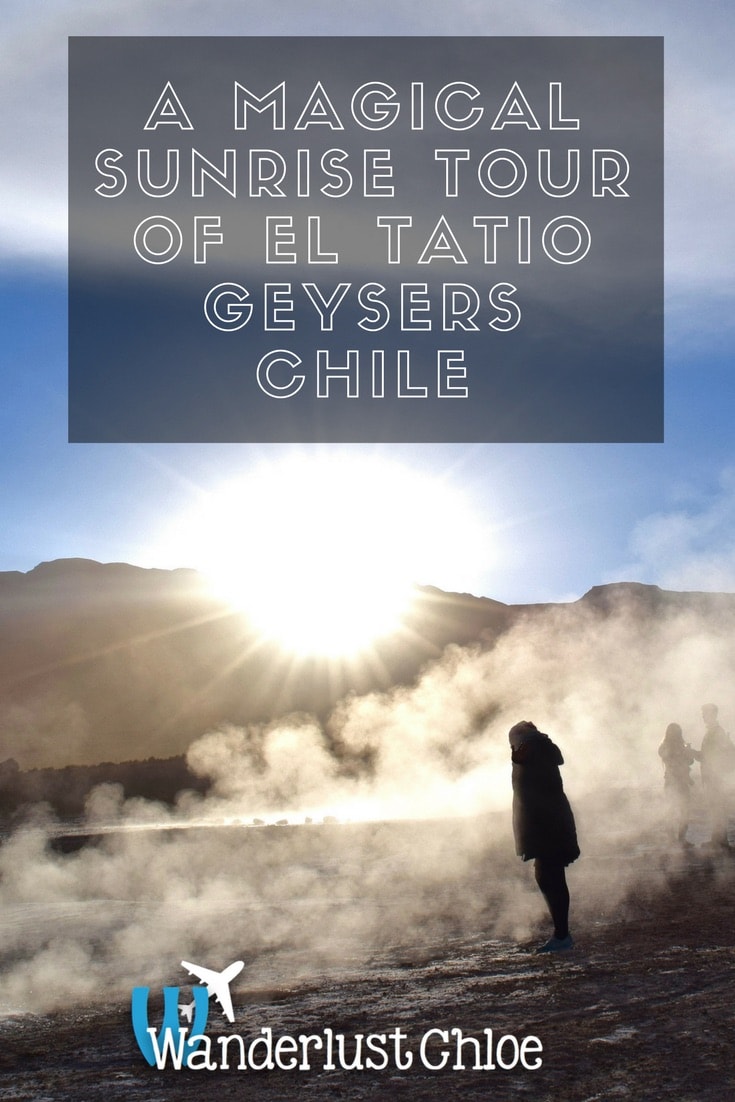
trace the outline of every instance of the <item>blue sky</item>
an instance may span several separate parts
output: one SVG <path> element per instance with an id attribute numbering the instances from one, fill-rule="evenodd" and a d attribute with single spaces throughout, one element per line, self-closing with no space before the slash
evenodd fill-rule
<path id="1" fill-rule="evenodd" d="M 732 257 L 735 253 L 735 227 L 731 199 L 735 152 L 735 85 L 732 79 L 735 21 L 725 3 L 633 3 L 529 2 L 514 10 L 497 2 L 413 3 L 276 2 L 265 8 L 245 0 L 45 3 L 41 0 L 5 0 L 0 85 L 4 120 L 0 154 L 3 202 L 0 212 L 0 299 L 2 306 L 0 429 L 0 507 L 3 516 L 0 570 L 27 570 L 43 559 L 79 556 L 151 566 L 196 565 L 189 547 L 163 547 L 161 534 L 168 520 L 229 477 L 247 473 L 258 459 L 276 459 L 283 449 L 252 445 L 71 445 L 66 442 L 66 41 L 68 34 L 663 34 L 666 60 L 666 442 L 662 445 L 393 445 L 390 457 L 448 480 L 466 493 L 485 526 L 488 555 L 463 554 L 462 539 L 442 575 L 417 580 L 515 602 L 569 599 L 604 581 L 629 579 L 688 589 L 735 589 L 735 403 Z"/>

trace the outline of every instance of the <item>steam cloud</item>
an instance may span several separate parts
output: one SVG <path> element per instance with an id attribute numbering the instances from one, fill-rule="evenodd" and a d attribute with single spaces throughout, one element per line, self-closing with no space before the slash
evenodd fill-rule
<path id="1" fill-rule="evenodd" d="M 102 785 L 89 796 L 86 827 L 97 843 L 63 856 L 48 845 L 55 826 L 39 811 L 37 821 L 12 835 L 0 848 L 0 896 L 5 916 L 0 942 L 3 1011 L 44 1010 L 97 999 L 127 997 L 133 985 L 185 981 L 177 970 L 182 957 L 220 968 L 238 956 L 248 964 L 234 991 L 296 981 L 330 968 L 362 967 L 392 951 L 409 952 L 459 935 L 506 939 L 527 937 L 547 919 L 529 870 L 512 854 L 507 729 L 520 718 L 531 718 L 561 746 L 565 756 L 564 781 L 578 820 L 583 857 L 570 871 L 574 925 L 621 905 L 632 888 L 658 891 L 675 856 L 662 845 L 661 765 L 656 750 L 669 721 L 681 722 L 687 739 L 700 746 L 700 703 L 716 700 L 726 728 L 735 648 L 728 625 L 688 611 L 655 622 L 624 606 L 605 619 L 584 604 L 571 617 L 569 607 L 522 621 L 489 651 L 449 648 L 413 687 L 343 701 L 324 729 L 309 716 L 296 716 L 265 727 L 211 731 L 190 746 L 189 766 L 212 781 L 207 798 L 185 792 L 173 811 L 142 800 L 124 800 L 119 786 Z M 310 825 L 244 829 L 254 818 Z M 635 857 L 652 837 L 659 847 L 650 857 Z M 325 815 L 339 819 L 339 825 L 322 825 Z"/>

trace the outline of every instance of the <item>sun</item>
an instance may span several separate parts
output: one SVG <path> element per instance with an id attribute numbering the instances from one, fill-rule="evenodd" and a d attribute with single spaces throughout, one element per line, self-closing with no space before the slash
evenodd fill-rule
<path id="1" fill-rule="evenodd" d="M 245 613 L 260 633 L 294 654 L 350 657 L 399 628 L 418 582 L 433 582 L 433 571 L 443 571 L 450 556 L 458 554 L 477 534 L 475 520 L 457 487 L 385 458 L 339 452 L 320 454 L 296 452 L 276 462 L 263 462 L 209 494 L 189 515 L 180 536 L 192 561 L 207 577 L 219 596 Z"/>

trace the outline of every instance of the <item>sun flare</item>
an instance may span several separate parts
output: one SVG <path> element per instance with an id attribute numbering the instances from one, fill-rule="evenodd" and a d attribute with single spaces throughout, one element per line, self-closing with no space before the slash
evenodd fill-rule
<path id="1" fill-rule="evenodd" d="M 468 539 L 476 537 L 472 515 L 458 490 L 442 480 L 378 457 L 332 454 L 294 453 L 284 460 L 262 464 L 211 493 L 187 518 L 182 538 L 192 559 L 219 595 L 248 615 L 259 631 L 293 653 L 348 657 L 369 647 L 373 641 L 399 628 L 417 582 L 430 582 L 448 558 L 461 552 Z"/>

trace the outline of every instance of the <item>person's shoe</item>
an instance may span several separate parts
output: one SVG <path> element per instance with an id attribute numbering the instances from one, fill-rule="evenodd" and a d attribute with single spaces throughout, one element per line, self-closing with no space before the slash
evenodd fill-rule
<path id="1" fill-rule="evenodd" d="M 562 939 L 554 937 L 550 938 L 546 943 L 535 950 L 536 953 L 549 953 L 566 951 L 573 948 L 574 942 L 570 934 Z"/>

